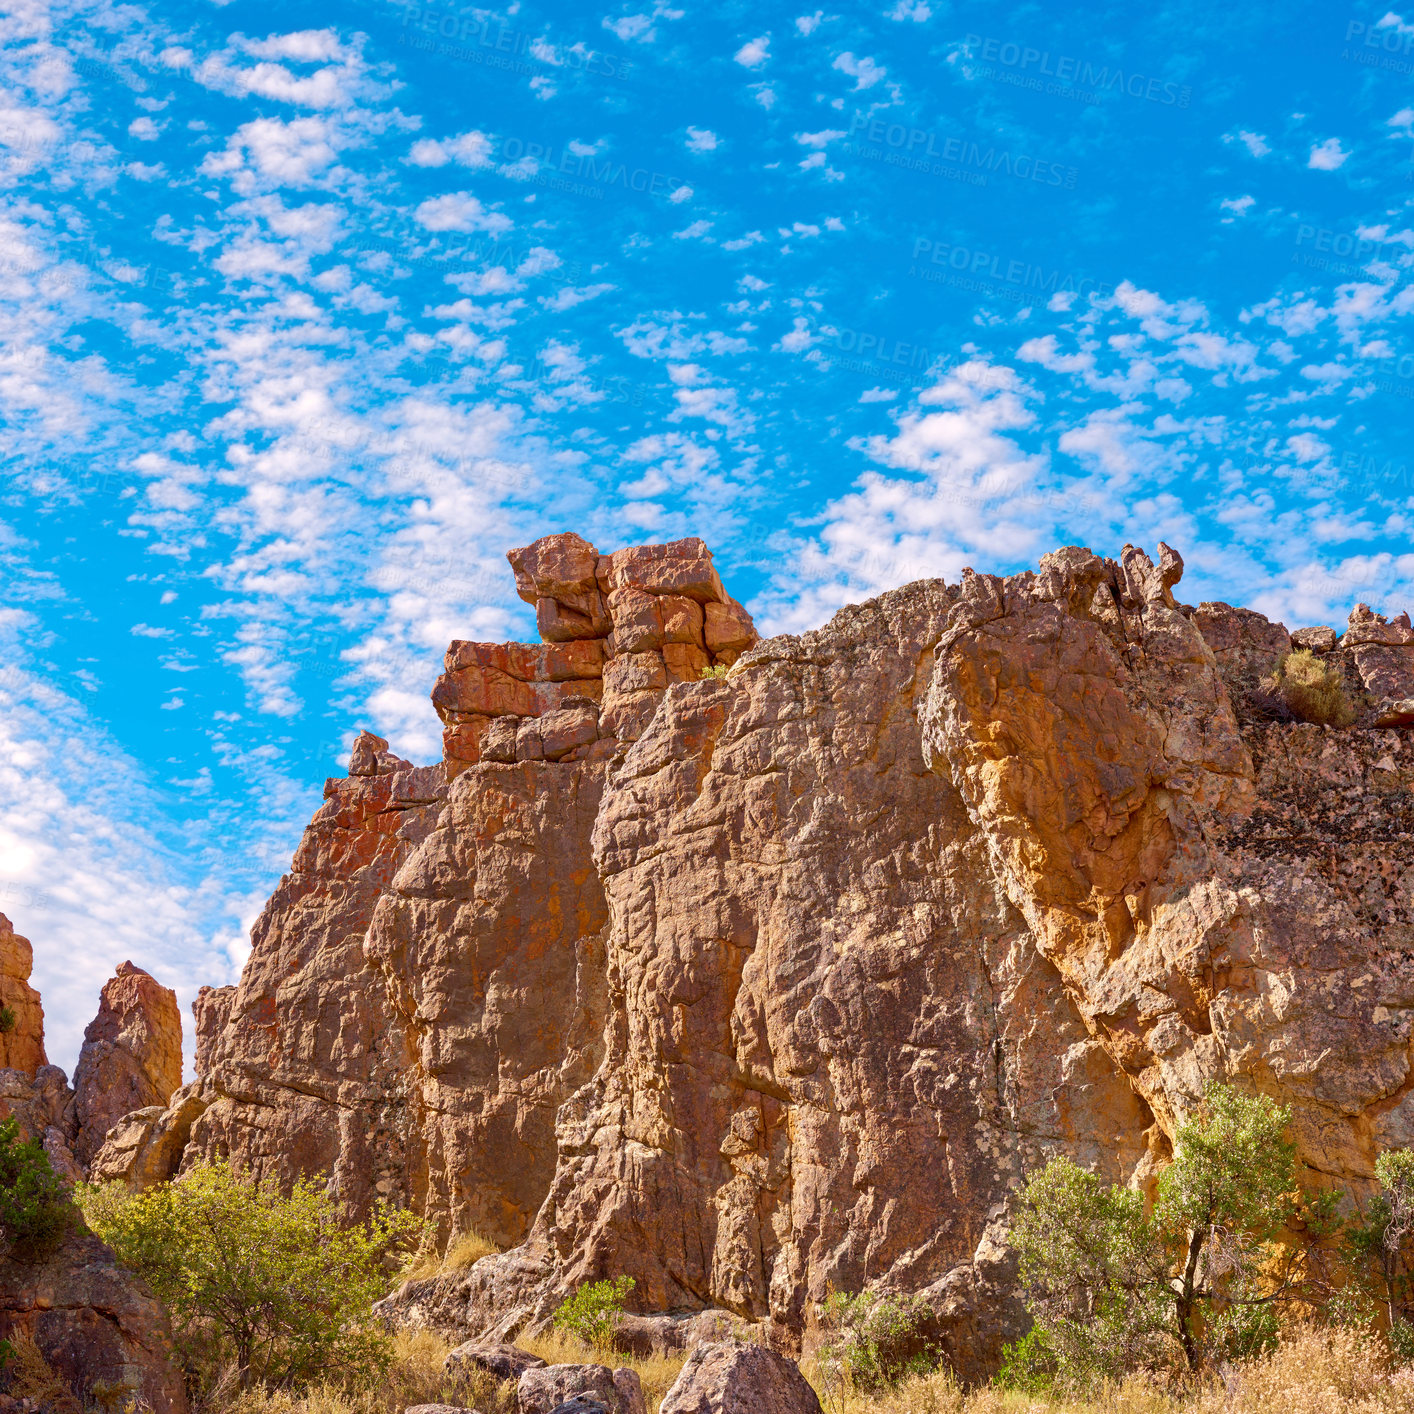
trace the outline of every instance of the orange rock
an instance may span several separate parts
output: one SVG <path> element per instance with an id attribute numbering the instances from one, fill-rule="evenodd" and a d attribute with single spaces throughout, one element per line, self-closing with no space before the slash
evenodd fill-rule
<path id="1" fill-rule="evenodd" d="M 14 1020 L 0 1033 L 0 1067 L 9 1067 L 33 1076 L 47 1061 L 44 1046 L 43 1012 L 39 994 L 29 983 L 33 962 L 33 951 L 29 941 L 15 933 L 9 919 L 0 913 L 0 1005 L 6 1008 Z"/>
<path id="2" fill-rule="evenodd" d="M 74 1078 L 77 1132 L 73 1147 L 76 1160 L 86 1166 L 102 1145 L 109 1129 L 130 1112 L 149 1106 L 165 1107 L 182 1080 L 182 1028 L 175 993 L 129 962 L 124 962 L 102 989 L 98 1014 L 87 1028 Z"/>

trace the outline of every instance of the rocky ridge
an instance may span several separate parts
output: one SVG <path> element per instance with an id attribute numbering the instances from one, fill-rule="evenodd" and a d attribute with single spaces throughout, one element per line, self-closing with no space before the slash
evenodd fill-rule
<path id="1" fill-rule="evenodd" d="M 0 914 L 0 998 L 17 1020 L 0 1038 L 8 1044 L 0 1074 L 0 1118 L 16 1120 L 22 1138 L 40 1140 L 55 1169 L 72 1183 L 86 1177 L 86 1158 L 101 1149 L 109 1126 L 135 1101 L 169 1100 L 181 1080 L 181 1020 L 174 993 L 128 961 L 102 989 L 99 1013 L 87 1029 L 72 1088 L 62 1070 L 45 1062 L 41 997 L 29 984 L 33 949 Z M 142 1282 L 120 1267 L 110 1250 L 77 1222 L 56 1252 L 37 1265 L 0 1252 L 0 1338 L 30 1337 L 53 1369 L 74 1391 L 88 1396 L 98 1384 L 110 1393 L 124 1390 L 158 1414 L 185 1414 L 188 1400 L 175 1362 L 166 1314 Z"/>
<path id="2" fill-rule="evenodd" d="M 444 761 L 416 769 L 364 733 L 261 918 L 241 985 L 204 993 L 197 1010 L 199 1078 L 169 1110 L 131 1115 L 109 1135 L 110 1172 L 136 1182 L 218 1153 L 277 1176 L 322 1171 L 353 1212 L 382 1194 L 429 1214 L 445 1238 L 473 1227 L 510 1249 L 457 1275 L 411 1284 L 384 1305 L 389 1319 L 497 1341 L 543 1322 L 567 1289 L 600 1275 L 634 1276 L 635 1329 L 649 1345 L 698 1344 L 697 1327 L 755 1327 L 780 1349 L 799 1351 L 828 1288 L 919 1292 L 933 1313 L 933 1334 L 966 1379 L 986 1374 L 1021 1321 L 1005 1237 L 1010 1193 L 1030 1170 L 1063 1151 L 1110 1180 L 1146 1186 L 1166 1160 L 1175 1124 L 1214 1076 L 1258 1088 L 1291 1105 L 1307 1183 L 1368 1187 L 1377 1150 L 1414 1142 L 1409 1054 L 1414 987 L 1410 875 L 1414 630 L 1357 606 L 1346 629 L 1288 629 L 1244 608 L 1178 602 L 1181 558 L 1127 546 L 1116 560 L 1070 546 L 1020 575 L 922 581 L 841 611 L 819 631 L 760 642 L 697 540 L 602 554 L 565 534 L 510 553 L 519 593 L 535 604 L 542 645 L 452 643 L 432 697 L 444 724 Z M 1345 731 L 1282 719 L 1261 683 L 1293 644 L 1323 655 L 1343 673 L 1357 716 Z"/>

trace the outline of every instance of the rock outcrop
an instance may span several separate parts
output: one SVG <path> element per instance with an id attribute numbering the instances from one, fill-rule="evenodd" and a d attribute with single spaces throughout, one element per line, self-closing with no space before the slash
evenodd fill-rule
<path id="1" fill-rule="evenodd" d="M 1006 1235 L 1011 1193 L 1047 1157 L 1065 1152 L 1108 1180 L 1147 1186 L 1167 1159 L 1173 1128 L 1215 1076 L 1269 1092 L 1292 1106 L 1306 1182 L 1368 1189 L 1377 1150 L 1413 1142 L 1414 757 L 1396 704 L 1414 696 L 1414 633 L 1358 607 L 1346 631 L 1287 628 L 1229 604 L 1180 605 L 1181 558 L 1127 547 L 1117 561 L 1073 547 L 1045 556 L 1034 573 L 919 582 L 843 610 L 819 631 L 760 642 L 698 540 L 604 554 L 565 534 L 511 553 L 518 590 L 536 609 L 542 645 L 453 643 L 432 696 L 444 724 L 444 762 L 417 771 L 365 733 L 258 924 L 240 988 L 205 995 L 198 1014 L 201 1112 L 185 1149 L 281 1176 L 322 1171 L 354 1212 L 382 1193 L 429 1214 L 445 1237 L 472 1227 L 511 1249 L 455 1275 L 410 1284 L 381 1308 L 388 1319 L 496 1341 L 537 1326 L 579 1282 L 628 1274 L 644 1338 L 720 1339 L 717 1314 L 790 1353 L 807 1343 L 828 1289 L 914 1291 L 931 1310 L 929 1333 L 965 1379 L 985 1375 L 1023 1322 Z M 1284 719 L 1264 705 L 1262 682 L 1294 644 L 1332 656 L 1356 706 L 1356 725 L 1342 732 Z M 134 1154 L 167 1120 L 135 1118 Z"/>
<path id="2" fill-rule="evenodd" d="M 572 1402 L 598 1407 L 605 1414 L 648 1414 L 639 1376 L 626 1366 L 615 1369 L 595 1364 L 544 1365 L 527 1369 L 519 1377 L 517 1385 L 517 1414 L 551 1414 Z M 583 1414 L 593 1414 L 589 1408 Z"/>
<path id="3" fill-rule="evenodd" d="M 0 1069 L 12 1069 L 31 1075 L 47 1064 L 44 1046 L 43 1017 L 39 994 L 29 983 L 33 964 L 32 946 L 27 939 L 16 934 L 9 919 L 0 913 Z"/>
<path id="4" fill-rule="evenodd" d="M 822 1414 L 819 1399 L 794 1362 L 763 1346 L 738 1342 L 728 1342 L 697 1347 L 660 1405 L 659 1414 Z"/>
<path id="5" fill-rule="evenodd" d="M 112 1115 L 160 1097 L 161 1105 L 145 1113 L 160 1115 L 181 1079 L 180 1023 L 173 994 L 131 964 L 124 964 L 102 990 L 99 1014 L 89 1028 L 73 1090 L 62 1070 L 45 1062 L 41 997 L 28 983 L 32 960 L 31 945 L 0 915 L 0 1001 L 15 1018 L 0 1033 L 0 1118 L 15 1118 L 23 1138 L 40 1140 L 55 1170 L 72 1184 L 84 1179 L 83 1159 L 101 1146 Z M 167 1318 L 147 1288 L 118 1264 L 111 1251 L 77 1221 L 55 1253 L 39 1263 L 9 1255 L 0 1261 L 0 1338 L 29 1337 L 60 1379 L 89 1403 L 124 1392 L 157 1414 L 185 1414 L 187 1403 L 181 1374 L 175 1364 Z"/>
<path id="6" fill-rule="evenodd" d="M 0 1338 L 30 1337 L 56 1374 L 92 1404 L 94 1385 L 104 1385 L 108 1399 L 121 1387 L 158 1414 L 184 1414 L 188 1407 L 181 1375 L 174 1360 L 166 1315 L 144 1285 L 118 1265 L 110 1249 L 88 1232 L 77 1228 L 53 1257 L 39 1265 L 0 1261 Z"/>
<path id="7" fill-rule="evenodd" d="M 99 1012 L 87 1029 L 74 1077 L 75 1112 L 78 1129 L 74 1155 L 85 1166 L 102 1145 L 110 1128 L 130 1112 L 151 1106 L 164 1107 L 182 1081 L 182 1034 L 180 1013 L 174 993 L 131 962 L 123 962 L 101 991 Z"/>

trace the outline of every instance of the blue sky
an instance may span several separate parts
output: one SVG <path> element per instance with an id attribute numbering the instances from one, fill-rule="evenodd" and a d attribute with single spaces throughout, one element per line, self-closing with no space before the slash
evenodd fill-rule
<path id="1" fill-rule="evenodd" d="M 1343 620 L 1356 599 L 1398 612 L 1411 597 L 1413 306 L 1414 13 L 1323 5 L 1003 6 L 910 0 L 824 9 L 766 4 L 415 6 L 379 0 L 132 4 L 14 1 L 0 20 L 0 564 L 0 907 L 34 943 L 55 1061 L 70 1068 L 102 978 L 128 956 L 180 991 L 237 977 L 251 923 L 359 726 L 372 726 L 418 762 L 436 758 L 440 734 L 426 696 L 450 638 L 534 637 L 503 552 L 544 533 L 573 528 L 604 548 L 699 533 L 765 631 L 817 626 L 835 607 L 920 576 L 1023 568 L 1056 544 L 1174 543 L 1188 561 L 1181 596 L 1246 602 L 1294 626 Z"/>

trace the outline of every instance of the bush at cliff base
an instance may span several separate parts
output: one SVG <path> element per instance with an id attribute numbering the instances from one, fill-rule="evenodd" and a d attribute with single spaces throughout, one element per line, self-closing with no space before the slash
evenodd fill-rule
<path id="1" fill-rule="evenodd" d="M 1245 1096 L 1226 1086 L 1210 1084 L 1201 1110 L 1178 1125 L 1174 1159 L 1160 1178 L 1158 1199 L 1148 1214 L 1142 1193 L 1106 1185 L 1064 1157 L 1053 1160 L 1025 1185 L 1013 1234 L 1025 1297 L 1039 1335 L 1025 1355 L 1028 1372 L 1034 1373 L 1044 1352 L 1061 1378 L 1072 1385 L 1170 1365 L 1195 1371 L 1214 1357 L 1244 1358 L 1271 1347 L 1276 1335 L 1275 1307 L 1301 1292 L 1303 1250 L 1278 1244 L 1278 1235 L 1300 1212 L 1294 1146 L 1283 1138 L 1291 1114 L 1266 1096 Z"/>
<path id="2" fill-rule="evenodd" d="M 554 1326 L 575 1336 L 596 1350 L 608 1350 L 613 1334 L 624 1314 L 624 1301 L 637 1284 L 632 1277 L 621 1276 L 580 1286 L 557 1310 L 553 1318 Z"/>
<path id="3" fill-rule="evenodd" d="M 1139 1192 L 1106 1185 L 1064 1157 L 1052 1160 L 1023 1187 L 1012 1233 L 1026 1305 L 1036 1325 L 1028 1338 L 1008 1348 L 1001 1383 L 1028 1392 L 1055 1383 L 1072 1389 L 1146 1370 L 1192 1373 L 1226 1362 L 1249 1359 L 1276 1348 L 1282 1317 L 1385 1332 L 1387 1346 L 1400 1361 L 1414 1354 L 1414 1286 L 1410 1247 L 1414 1239 L 1414 1154 L 1404 1150 L 1382 1153 L 1375 1167 L 1383 1191 L 1363 1210 L 1335 1191 L 1303 1195 L 1298 1187 L 1295 1146 L 1283 1138 L 1291 1113 L 1267 1097 L 1243 1095 L 1228 1086 L 1210 1082 L 1201 1108 L 1178 1125 L 1173 1160 L 1162 1174 L 1151 1212 Z"/>
<path id="4" fill-rule="evenodd" d="M 225 1162 L 199 1165 L 174 1182 L 135 1195 L 116 1185 L 82 1191 L 85 1218 L 124 1263 L 143 1276 L 171 1314 L 176 1340 L 188 1363 L 208 1378 L 225 1365 L 234 1365 L 242 1385 L 298 1386 L 313 1377 L 367 1378 L 385 1366 L 391 1352 L 387 1337 L 370 1318 L 371 1306 L 389 1287 L 389 1258 L 418 1242 L 424 1225 L 413 1215 L 380 1202 L 365 1224 L 343 1223 L 333 1200 L 311 1179 L 298 1180 L 285 1195 L 271 1179 L 257 1181 L 241 1176 Z"/>
<path id="5" fill-rule="evenodd" d="M 74 1210 L 65 1184 L 53 1169 L 48 1156 L 36 1140 L 21 1140 L 18 1122 L 12 1117 L 0 1124 L 0 1237 L 3 1241 L 3 1255 L 27 1262 L 42 1261 L 56 1250 L 71 1226 Z"/>

